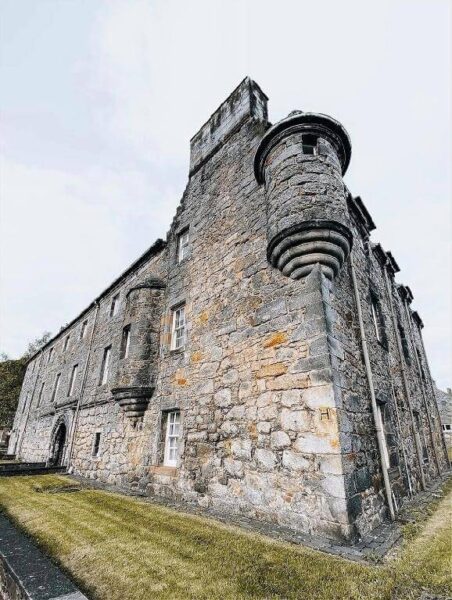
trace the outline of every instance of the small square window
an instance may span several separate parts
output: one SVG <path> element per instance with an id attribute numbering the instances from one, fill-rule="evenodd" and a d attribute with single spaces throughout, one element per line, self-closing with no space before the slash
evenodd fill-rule
<path id="1" fill-rule="evenodd" d="M 310 134 L 306 134 L 302 136 L 302 148 L 303 154 L 308 155 L 318 155 L 317 142 L 317 136 Z"/>
<path id="2" fill-rule="evenodd" d="M 178 235 L 177 242 L 177 262 L 179 263 L 183 261 L 187 257 L 189 249 L 189 231 L 187 228 Z"/>
<path id="3" fill-rule="evenodd" d="M 171 348 L 172 350 L 176 350 L 183 349 L 185 345 L 186 331 L 185 310 L 185 306 L 179 306 L 173 310 L 172 325 Z"/>
<path id="4" fill-rule="evenodd" d="M 110 317 L 113 317 L 117 315 L 119 307 L 119 294 L 118 294 L 113 297 L 110 310 Z"/>
<path id="5" fill-rule="evenodd" d="M 131 325 L 129 324 L 123 328 L 121 344 L 121 350 L 120 355 L 121 359 L 127 358 L 129 355 L 130 344 L 131 330 Z"/>
<path id="6" fill-rule="evenodd" d="M 171 411 L 167 413 L 164 458 L 164 466 L 176 467 L 178 462 L 180 430 L 180 411 Z"/>
<path id="7" fill-rule="evenodd" d="M 103 385 L 107 383 L 109 374 L 110 361 L 111 353 L 111 346 L 109 346 L 104 349 L 104 352 L 101 367 L 100 377 L 99 381 L 99 385 Z"/>
<path id="8" fill-rule="evenodd" d="M 101 432 L 97 432 L 94 434 L 93 447 L 92 452 L 92 456 L 96 458 L 97 457 L 99 456 L 100 446 L 101 436 Z"/>

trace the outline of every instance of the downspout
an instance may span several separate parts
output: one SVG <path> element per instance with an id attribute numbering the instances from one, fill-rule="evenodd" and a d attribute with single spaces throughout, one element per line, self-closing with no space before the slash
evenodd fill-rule
<path id="1" fill-rule="evenodd" d="M 425 476 L 424 476 L 422 456 L 416 429 L 412 407 L 404 360 L 402 346 L 396 317 L 394 307 L 389 277 L 386 269 L 384 269 L 384 275 L 389 302 L 393 327 L 397 345 L 402 379 L 409 411 L 412 431 L 419 469 L 422 490 L 426 490 Z"/>
<path id="2" fill-rule="evenodd" d="M 361 341 L 367 379 L 369 387 L 374 424 L 376 429 L 378 446 L 383 477 L 386 496 L 390 514 L 391 520 L 395 520 L 395 513 L 392 496 L 392 492 L 388 472 L 388 466 L 385 459 L 384 450 L 385 441 L 379 418 L 372 373 L 368 350 L 366 337 L 362 313 L 360 295 L 353 260 L 353 256 L 351 252 L 350 257 L 350 263 L 352 279 L 357 310 Z"/>
<path id="3" fill-rule="evenodd" d="M 436 400 L 436 395 L 431 374 L 429 365 L 426 359 L 426 353 L 422 335 L 420 330 L 419 334 L 423 355 L 425 360 L 425 364 L 434 400 L 433 403 L 435 407 L 437 417 L 437 421 L 440 425 L 440 436 L 442 444 L 443 449 L 445 456 L 447 468 L 450 466 L 450 461 L 444 436 L 441 430 L 441 419 L 439 411 L 438 404 Z"/>
<path id="4" fill-rule="evenodd" d="M 72 456 L 74 439 L 81 405 L 86 385 L 89 364 L 97 320 L 99 309 L 99 302 L 95 300 L 96 310 L 90 339 L 85 367 L 84 369 L 82 383 L 78 401 L 77 402 L 76 408 L 72 425 L 69 445 L 68 449 L 67 464 L 69 470 Z"/>
<path id="5" fill-rule="evenodd" d="M 400 441 L 401 447 L 405 468 L 409 490 L 410 497 L 413 495 L 413 489 L 411 481 L 411 476 L 409 468 L 403 435 L 403 432 L 399 413 L 393 379 L 391 375 L 391 387 L 397 421 L 398 430 L 400 437 Z"/>
<path id="6" fill-rule="evenodd" d="M 412 329 L 411 318 L 409 311 L 407 302 L 405 297 L 403 301 L 408 323 L 408 327 L 411 339 L 412 346 L 414 350 L 415 359 L 419 381 L 421 382 L 421 390 L 425 412 L 426 412 L 430 436 L 431 441 L 437 469 L 439 475 L 441 475 L 441 470 L 435 443 L 430 415 L 426 396 L 422 379 L 421 365 L 420 364 L 418 355 L 416 350 L 416 346 Z"/>
<path id="7" fill-rule="evenodd" d="M 36 377 L 32 391 L 30 400 L 26 416 L 24 425 L 20 432 L 18 441 L 16 445 L 16 453 L 15 451 L 16 456 L 20 456 L 20 454 L 22 447 L 23 440 L 28 422 L 30 414 L 37 383 L 38 381 L 42 363 L 43 357 L 43 353 L 41 349 L 39 361 L 39 365 L 37 371 Z"/>

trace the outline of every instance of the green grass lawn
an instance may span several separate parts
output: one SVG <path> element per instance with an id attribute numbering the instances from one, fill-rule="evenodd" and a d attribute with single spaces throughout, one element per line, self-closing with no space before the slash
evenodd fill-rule
<path id="1" fill-rule="evenodd" d="M 451 568 L 450 491 L 423 524 L 407 528 L 407 538 L 398 557 L 382 565 L 364 565 L 333 557 L 307 548 L 281 543 L 203 518 L 182 513 L 138 499 L 92 489 L 63 493 L 52 488 L 75 483 L 66 476 L 40 476 L 0 478 L 0 505 L 19 526 L 33 536 L 49 555 L 56 559 L 92 599 L 124 600 L 212 599 L 316 599 L 353 600 L 418 599 L 423 589 L 441 596 L 449 596 L 452 592 L 450 572 Z"/>

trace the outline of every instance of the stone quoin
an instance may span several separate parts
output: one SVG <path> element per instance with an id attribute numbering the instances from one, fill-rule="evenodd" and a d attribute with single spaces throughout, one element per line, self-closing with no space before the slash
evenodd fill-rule
<path id="1" fill-rule="evenodd" d="M 353 196 L 342 181 L 351 157 L 351 142 L 343 125 L 327 115 L 296 111 L 271 127 L 267 114 L 267 97 L 255 82 L 246 77 L 192 139 L 188 183 L 165 241 L 158 240 L 69 324 L 29 360 L 8 450 L 22 460 L 64 465 L 74 474 L 158 497 L 167 497 L 287 526 L 296 530 L 348 541 L 356 540 L 389 516 L 395 517 L 404 500 L 422 489 L 448 468 L 433 384 L 422 339 L 422 320 L 412 309 L 411 289 L 394 281 L 399 268 L 392 254 L 369 240 L 374 224 L 361 198 Z"/>

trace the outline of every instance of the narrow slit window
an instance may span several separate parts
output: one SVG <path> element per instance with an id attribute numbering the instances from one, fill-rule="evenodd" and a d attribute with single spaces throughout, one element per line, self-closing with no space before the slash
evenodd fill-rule
<path id="1" fill-rule="evenodd" d="M 44 392 L 45 387 L 45 383 L 43 382 L 41 385 L 41 386 L 38 398 L 37 406 L 38 408 L 41 404 Z"/>
<path id="2" fill-rule="evenodd" d="M 60 383 L 61 374 L 59 372 L 56 377 L 52 394 L 51 401 L 53 403 L 54 403 L 57 396 L 58 391 Z"/>
<path id="3" fill-rule="evenodd" d="M 167 413 L 167 422 L 165 443 L 164 464 L 166 466 L 176 467 L 178 460 L 178 451 L 180 432 L 180 411 L 171 411 Z"/>
<path id="4" fill-rule="evenodd" d="M 82 340 L 85 338 L 87 329 L 88 321 L 86 320 L 82 323 L 80 333 L 80 339 Z"/>
<path id="5" fill-rule="evenodd" d="M 70 382 L 68 390 L 68 395 L 69 397 L 73 395 L 76 380 L 78 372 L 78 365 L 74 365 L 71 374 Z"/>
<path id="6" fill-rule="evenodd" d="M 68 348 L 69 343 L 70 339 L 70 335 L 69 335 L 65 338 L 63 350 L 65 352 Z"/>
<path id="7" fill-rule="evenodd" d="M 49 364 L 52 360 L 53 356 L 53 352 L 54 350 L 52 346 L 49 351 L 47 360 L 47 364 Z"/>
<path id="8" fill-rule="evenodd" d="M 129 355 L 130 344 L 131 332 L 131 325 L 129 324 L 123 328 L 121 344 L 121 358 L 123 359 L 128 357 Z"/>
<path id="9" fill-rule="evenodd" d="M 189 248 L 189 231 L 190 230 L 186 229 L 179 234 L 177 240 L 177 260 L 180 264 L 188 254 Z"/>
<path id="10" fill-rule="evenodd" d="M 99 384 L 102 385 L 106 384 L 108 380 L 111 352 L 111 346 L 109 346 L 104 349 L 103 359 L 102 360 Z"/>
<path id="11" fill-rule="evenodd" d="M 390 468 L 390 460 L 387 443 L 386 436 L 385 426 L 384 413 L 384 407 L 378 404 L 377 409 L 377 413 L 380 427 L 383 433 L 383 454 L 384 460 L 388 469 Z"/>
<path id="12" fill-rule="evenodd" d="M 94 435 L 93 445 L 92 456 L 94 457 L 98 457 L 99 455 L 100 447 L 101 433 L 97 431 Z"/>
<path id="13" fill-rule="evenodd" d="M 172 341 L 171 348 L 174 350 L 183 349 L 185 345 L 186 331 L 185 306 L 181 306 L 173 310 L 172 327 Z"/>
<path id="14" fill-rule="evenodd" d="M 371 306 L 372 318 L 374 326 L 376 337 L 378 342 L 382 342 L 382 335 L 380 323 L 379 318 L 377 301 L 373 299 L 372 298 Z"/>
<path id="15" fill-rule="evenodd" d="M 114 296 L 111 303 L 110 312 L 110 317 L 113 317 L 117 315 L 119 307 L 119 294 L 118 294 Z"/>

